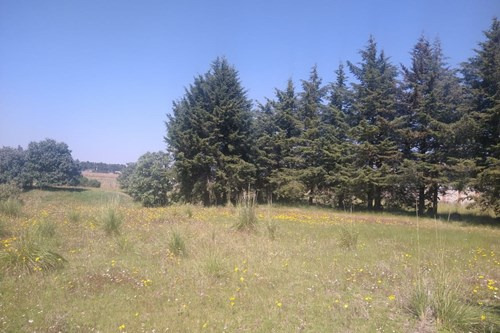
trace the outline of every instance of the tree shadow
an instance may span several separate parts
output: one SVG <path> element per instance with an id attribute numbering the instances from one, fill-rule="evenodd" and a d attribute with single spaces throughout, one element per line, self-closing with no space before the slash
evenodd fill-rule
<path id="1" fill-rule="evenodd" d="M 71 192 L 69 193 L 76 192 L 84 192 L 89 190 L 85 188 L 73 187 L 45 187 L 41 190 L 52 192 Z"/>

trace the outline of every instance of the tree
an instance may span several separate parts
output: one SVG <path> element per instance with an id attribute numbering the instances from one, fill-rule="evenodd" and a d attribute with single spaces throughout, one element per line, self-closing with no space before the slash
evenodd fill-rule
<path id="1" fill-rule="evenodd" d="M 478 200 L 480 205 L 486 209 L 491 209 L 500 216 L 500 21 L 495 17 L 489 30 L 484 33 L 487 40 L 480 43 L 476 55 L 463 65 L 463 74 L 468 93 L 469 109 L 470 113 L 467 117 L 467 123 L 472 126 L 467 127 L 469 156 L 475 163 L 477 176 L 472 185 L 480 194 Z"/>
<path id="2" fill-rule="evenodd" d="M 0 184 L 8 184 L 10 183 L 22 188 L 28 187 L 29 183 L 29 179 L 27 179 L 25 169 L 26 156 L 26 152 L 20 147 L 16 148 L 8 147 L 2 147 L 0 150 Z"/>
<path id="3" fill-rule="evenodd" d="M 152 153 L 148 152 L 140 157 L 135 165 L 126 172 L 132 171 L 126 178 L 126 182 L 125 192 L 129 194 L 133 199 L 140 202 L 145 206 L 149 207 L 160 206 L 166 206 L 169 202 L 169 192 L 172 191 L 174 183 L 174 177 L 169 156 L 163 152 Z M 121 181 L 123 184 L 124 177 Z"/>
<path id="4" fill-rule="evenodd" d="M 405 127 L 402 132 L 403 140 L 403 150 L 405 157 L 408 161 L 405 165 L 407 169 L 404 173 L 413 175 L 407 189 L 408 194 L 415 194 L 419 213 L 423 214 L 426 207 L 429 207 L 429 212 L 433 215 L 437 215 L 438 196 L 440 191 L 449 181 L 446 176 L 447 170 L 451 163 L 450 159 L 453 143 L 454 133 L 452 125 L 460 119 L 461 114 L 459 110 L 461 89 L 454 72 L 446 66 L 439 42 L 432 45 L 422 35 L 412 50 L 412 62 L 409 68 L 403 67 L 406 109 L 405 116 Z"/>
<path id="5" fill-rule="evenodd" d="M 188 202 L 202 202 L 206 205 L 213 204 L 223 204 L 229 201 L 235 201 L 240 193 L 255 181 L 255 168 L 251 161 L 251 144 L 252 123 L 251 102 L 247 99 L 246 94 L 240 83 L 237 71 L 223 58 L 218 58 L 213 63 L 210 71 L 204 75 L 197 77 L 182 99 L 174 104 L 172 114 L 168 116 L 166 142 L 175 159 L 175 167 L 177 171 L 181 196 Z"/>
<path id="6" fill-rule="evenodd" d="M 80 173 L 78 166 L 71 156 L 71 152 L 66 143 L 60 142 L 51 139 L 47 139 L 39 142 L 31 142 L 28 146 L 26 153 L 25 171 L 30 186 L 43 187 L 62 185 L 74 185 L 78 184 Z"/>
<path id="7" fill-rule="evenodd" d="M 354 121 L 350 133 L 356 152 L 353 163 L 354 168 L 352 174 L 353 184 L 359 197 L 364 199 L 368 209 L 382 210 L 382 202 L 383 192 L 391 188 L 393 184 L 392 180 L 401 161 L 401 157 L 398 149 L 396 131 L 398 125 L 397 102 L 397 71 L 383 52 L 378 53 L 376 44 L 373 38 L 369 38 L 367 47 L 361 51 L 362 62 L 357 66 L 348 61 L 349 68 L 359 83 L 353 84 L 354 100 L 352 107 Z"/>

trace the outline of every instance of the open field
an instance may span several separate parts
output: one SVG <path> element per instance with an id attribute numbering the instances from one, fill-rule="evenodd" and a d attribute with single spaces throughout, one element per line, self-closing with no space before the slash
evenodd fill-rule
<path id="1" fill-rule="evenodd" d="M 88 171 L 83 171 L 82 174 L 85 177 L 90 179 L 94 179 L 100 182 L 101 183 L 101 187 L 99 188 L 106 190 L 119 190 L 119 185 L 117 179 L 119 175 L 114 173 L 100 173 Z"/>
<path id="2" fill-rule="evenodd" d="M 99 190 L 32 191 L 23 194 L 24 205 L 19 209 L 0 213 L 1 262 L 0 285 L 0 332 L 436 332 L 500 332 L 500 227 L 485 226 L 385 214 L 352 214 L 317 208 L 257 207 L 258 224 L 255 231 L 238 231 L 233 227 L 239 218 L 239 209 L 234 207 L 205 208 L 185 205 L 162 208 L 143 208 L 133 203 L 124 193 Z M 37 246 L 46 250 L 35 251 L 31 259 L 29 250 Z M 51 258 L 55 260 L 56 269 L 47 264 Z M 20 252 L 26 257 L 15 259 Z M 63 257 L 51 257 L 55 253 Z"/>

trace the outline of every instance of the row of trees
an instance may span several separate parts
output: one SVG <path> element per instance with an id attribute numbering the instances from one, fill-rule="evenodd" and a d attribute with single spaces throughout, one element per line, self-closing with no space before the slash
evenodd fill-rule
<path id="1" fill-rule="evenodd" d="M 80 180 L 81 174 L 78 165 L 73 159 L 67 144 L 50 139 L 47 139 L 39 142 L 31 142 L 26 150 L 21 147 L 16 148 L 8 147 L 4 147 L 0 148 L 0 184 L 12 184 L 25 189 L 35 187 L 41 188 L 56 185 L 78 185 Z"/>
<path id="2" fill-rule="evenodd" d="M 447 65 L 439 42 L 430 43 L 425 37 L 420 37 L 411 52 L 410 66 L 395 66 L 371 37 L 361 53 L 361 62 L 338 66 L 334 82 L 324 85 L 315 66 L 308 79 L 301 81 L 301 91 L 297 91 L 291 79 L 283 90 L 276 89 L 274 97 L 253 109 L 236 71 L 225 59 L 216 59 L 208 73 L 197 77 L 181 99 L 174 103 L 172 114 L 168 116 L 166 142 L 173 157 L 180 199 L 189 202 L 202 202 L 207 205 L 237 201 L 239 195 L 250 187 L 258 192 L 260 200 L 307 201 L 345 207 L 359 204 L 375 210 L 390 207 L 418 207 L 419 212 L 437 213 L 439 193 L 450 187 L 460 191 L 475 190 L 482 195 L 476 200 L 484 207 L 500 213 L 500 141 L 499 99 L 500 95 L 500 22 L 495 18 L 484 42 L 480 43 L 476 55 L 456 70 Z"/>

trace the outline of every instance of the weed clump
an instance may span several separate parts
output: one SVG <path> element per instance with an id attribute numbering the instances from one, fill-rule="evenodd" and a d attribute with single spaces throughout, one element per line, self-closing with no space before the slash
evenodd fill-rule
<path id="1" fill-rule="evenodd" d="M 241 201 L 239 205 L 239 216 L 237 221 L 234 226 L 236 230 L 241 231 L 255 231 L 257 224 L 258 220 L 256 212 L 256 208 L 255 199 L 256 199 L 255 194 L 251 194 L 247 192 L 245 192 Z"/>
<path id="2" fill-rule="evenodd" d="M 496 326 L 499 323 L 489 323 L 480 308 L 467 303 L 463 298 L 458 284 L 452 282 L 445 276 L 439 274 L 432 281 L 428 281 L 427 284 L 421 281 L 416 284 L 415 289 L 411 291 L 406 307 L 409 312 L 423 322 L 431 322 L 437 324 L 439 330 L 454 332 L 470 332 L 489 331 L 484 328 L 491 325 Z"/>
<path id="3" fill-rule="evenodd" d="M 171 253 L 176 256 L 182 256 L 186 255 L 186 250 L 185 243 L 182 237 L 178 232 L 174 231 L 171 236 L 168 246 L 170 253 Z"/>
<path id="4" fill-rule="evenodd" d="M 67 262 L 62 256 L 52 251 L 45 245 L 34 237 L 28 234 L 26 234 L 17 239 L 14 240 L 9 247 L 0 252 L 0 268 L 4 271 L 20 271 L 25 273 L 29 273 L 50 271 L 64 267 Z"/>
<path id="5" fill-rule="evenodd" d="M 68 214 L 68 220 L 72 223 L 78 223 L 80 221 L 81 217 L 81 216 L 80 212 L 73 210 L 71 210 Z"/>
<path id="6" fill-rule="evenodd" d="M 227 271 L 223 261 L 218 257 L 214 255 L 211 255 L 207 260 L 204 266 L 204 267 L 206 274 L 210 276 L 218 279 L 224 277 L 227 273 Z"/>
<path id="7" fill-rule="evenodd" d="M 46 220 L 44 220 L 38 224 L 35 230 L 36 235 L 41 239 L 46 238 L 52 238 L 55 236 L 56 232 L 56 225 L 52 221 Z"/>
<path id="8" fill-rule="evenodd" d="M 22 208 L 22 204 L 18 199 L 10 198 L 4 201 L 0 201 L 0 213 L 1 213 L 8 216 L 15 217 L 19 216 L 21 213 Z"/>
<path id="9" fill-rule="evenodd" d="M 351 230 L 342 227 L 339 232 L 338 237 L 338 243 L 341 248 L 347 250 L 355 250 L 357 247 L 359 233 L 358 232 L 351 229 Z"/>
<path id="10" fill-rule="evenodd" d="M 111 208 L 110 208 L 105 211 L 105 212 L 102 217 L 102 226 L 105 232 L 108 236 L 119 235 L 120 235 L 121 231 L 121 227 L 123 223 L 123 218 L 115 209 Z"/>

